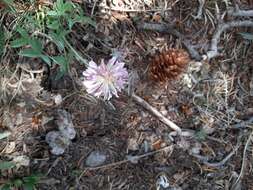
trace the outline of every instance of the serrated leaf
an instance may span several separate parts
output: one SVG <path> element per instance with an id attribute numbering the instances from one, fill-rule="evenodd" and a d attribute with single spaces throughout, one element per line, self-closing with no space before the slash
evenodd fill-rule
<path id="1" fill-rule="evenodd" d="M 15 167 L 15 163 L 7 161 L 0 161 L 0 170 L 5 170 L 10 169 L 14 167 Z"/>
<path id="2" fill-rule="evenodd" d="M 54 30 L 58 30 L 60 26 L 60 24 L 58 20 L 54 20 L 50 22 L 47 22 L 47 27 L 50 29 Z"/>
<path id="3" fill-rule="evenodd" d="M 21 56 L 23 56 L 33 58 L 40 57 L 41 55 L 41 53 L 36 51 L 32 49 L 26 49 L 22 50 L 19 54 Z"/>
<path id="4" fill-rule="evenodd" d="M 51 58 L 53 59 L 53 61 L 59 65 L 65 64 L 64 63 L 66 60 L 64 56 L 55 56 Z"/>
<path id="5" fill-rule="evenodd" d="M 55 44 L 59 49 L 61 51 L 63 51 L 65 47 L 64 39 L 61 34 L 57 34 L 52 32 L 51 34 L 50 32 L 50 35 L 52 39 Z"/>
<path id="6" fill-rule="evenodd" d="M 23 28 L 19 27 L 18 29 L 17 27 L 17 32 L 24 38 L 28 39 L 29 37 L 29 35 L 27 31 Z"/>
<path id="7" fill-rule="evenodd" d="M 239 33 L 244 39 L 249 40 L 253 40 L 253 34 L 251 33 L 242 32 L 240 33 Z"/>
<path id="8" fill-rule="evenodd" d="M 7 131 L 6 132 L 0 133 L 0 140 L 6 138 L 11 135 L 11 132 Z"/>
<path id="9" fill-rule="evenodd" d="M 37 39 L 32 39 L 29 41 L 29 45 L 30 44 L 32 49 L 38 53 L 41 54 L 42 52 L 42 46 L 41 42 Z"/>
<path id="10" fill-rule="evenodd" d="M 40 58 L 50 66 L 51 65 L 51 61 L 49 57 L 45 55 L 41 55 Z"/>
<path id="11" fill-rule="evenodd" d="M 71 2 L 67 2 L 62 5 L 61 10 L 62 14 L 64 14 L 68 12 L 71 12 L 73 9 L 73 4 Z"/>
<path id="12" fill-rule="evenodd" d="M 28 45 L 28 43 L 27 39 L 23 38 L 19 38 L 17 39 L 16 39 L 10 42 L 11 47 L 14 48 L 18 48 L 23 46 Z"/>

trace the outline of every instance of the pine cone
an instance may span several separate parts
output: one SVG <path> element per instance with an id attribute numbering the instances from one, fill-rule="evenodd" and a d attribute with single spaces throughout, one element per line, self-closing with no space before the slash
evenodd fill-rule
<path id="1" fill-rule="evenodd" d="M 187 52 L 181 49 L 170 49 L 157 55 L 153 58 L 151 63 L 149 72 L 151 79 L 152 79 L 157 82 L 165 82 L 169 79 L 171 79 L 175 78 L 179 75 L 180 75 L 190 60 L 189 56 Z"/>

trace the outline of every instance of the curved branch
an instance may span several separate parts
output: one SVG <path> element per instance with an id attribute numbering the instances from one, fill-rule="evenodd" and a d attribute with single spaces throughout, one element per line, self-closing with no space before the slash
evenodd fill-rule
<path id="1" fill-rule="evenodd" d="M 182 34 L 178 31 L 175 29 L 174 29 L 172 25 L 163 24 L 153 23 L 149 23 L 146 22 L 142 23 L 137 23 L 137 28 L 140 30 L 147 30 L 154 31 L 162 33 L 170 34 L 180 39 L 192 58 L 196 60 L 201 60 L 201 57 L 199 53 L 193 46 L 188 39 L 185 38 L 183 34 Z"/>
<path id="2" fill-rule="evenodd" d="M 210 49 L 206 54 L 204 57 L 205 58 L 210 59 L 218 56 L 219 55 L 218 48 L 218 42 L 219 44 L 221 34 L 225 31 L 231 28 L 240 27 L 253 27 L 253 20 L 245 20 L 243 21 L 233 21 L 219 25 L 214 34 L 211 41 Z"/>

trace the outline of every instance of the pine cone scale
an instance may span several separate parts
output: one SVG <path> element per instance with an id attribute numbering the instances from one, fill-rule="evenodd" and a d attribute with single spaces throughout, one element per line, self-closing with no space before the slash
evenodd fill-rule
<path id="1" fill-rule="evenodd" d="M 166 82 L 167 80 L 175 78 L 181 74 L 186 66 L 190 60 L 188 53 L 181 49 L 168 49 L 170 50 L 161 53 L 153 58 L 151 63 L 149 72 L 152 79 L 158 82 Z"/>

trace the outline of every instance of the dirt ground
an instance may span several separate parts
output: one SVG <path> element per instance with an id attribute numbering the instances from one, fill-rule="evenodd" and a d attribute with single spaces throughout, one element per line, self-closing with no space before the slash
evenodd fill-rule
<path id="1" fill-rule="evenodd" d="M 180 0 L 134 1 L 78 1 L 89 16 L 96 21 L 97 28 L 76 26 L 71 34 L 73 47 L 83 55 L 87 55 L 98 63 L 101 58 L 108 59 L 117 50 L 123 52 L 127 69 L 132 75 L 132 90 L 183 130 L 183 135 L 177 135 L 165 124 L 125 92 L 121 92 L 118 98 L 112 98 L 110 103 L 99 100 L 87 94 L 81 83 L 85 66 L 76 60 L 71 65 L 68 73 L 58 80 L 54 79 L 58 66 L 48 67 L 38 59 L 27 59 L 22 66 L 13 65 L 13 57 L 5 58 L 11 63 L 1 66 L 2 72 L 9 71 L 27 79 L 31 76 L 29 71 L 43 69 L 42 73 L 34 75 L 36 80 L 31 83 L 24 81 L 24 89 L 10 88 L 8 92 L 1 91 L 2 105 L 0 109 L 0 132 L 10 131 L 11 135 L 0 141 L 0 159 L 8 161 L 17 156 L 25 156 L 29 164 L 0 172 L 0 184 L 4 184 L 7 180 L 39 173 L 43 176 L 35 187 L 40 190 L 171 190 L 253 190 L 252 150 L 253 94 L 253 41 L 245 39 L 240 33 L 253 33 L 252 27 L 232 28 L 221 34 L 219 46 L 220 55 L 210 60 L 197 60 L 192 58 L 186 69 L 176 78 L 171 79 L 161 86 L 148 78 L 148 69 L 151 57 L 171 48 L 187 49 L 182 41 L 188 39 L 201 55 L 207 53 L 213 34 L 217 30 L 216 4 L 222 14 L 233 3 L 229 1 L 206 1 L 203 9 L 202 18 L 196 20 L 199 5 L 197 1 Z M 70 113 L 77 135 L 61 156 L 52 155 L 45 139 L 48 132 L 56 129 L 55 115 L 60 108 Z M 141 27 L 147 22 L 163 25 L 171 25 L 185 37 L 179 38 L 166 31 L 159 32 L 157 28 L 152 30 Z M 87 159 L 94 150 L 107 156 L 102 164 L 93 167 L 87 166 Z M 240 9 L 253 10 L 253 1 L 240 1 Z M 59 105 L 55 103 L 55 96 L 60 94 L 63 99 Z M 230 21 L 234 18 L 225 14 L 224 21 Z M 3 74 L 1 83 L 6 79 Z M 167 183 L 162 183 L 163 178 Z"/>

